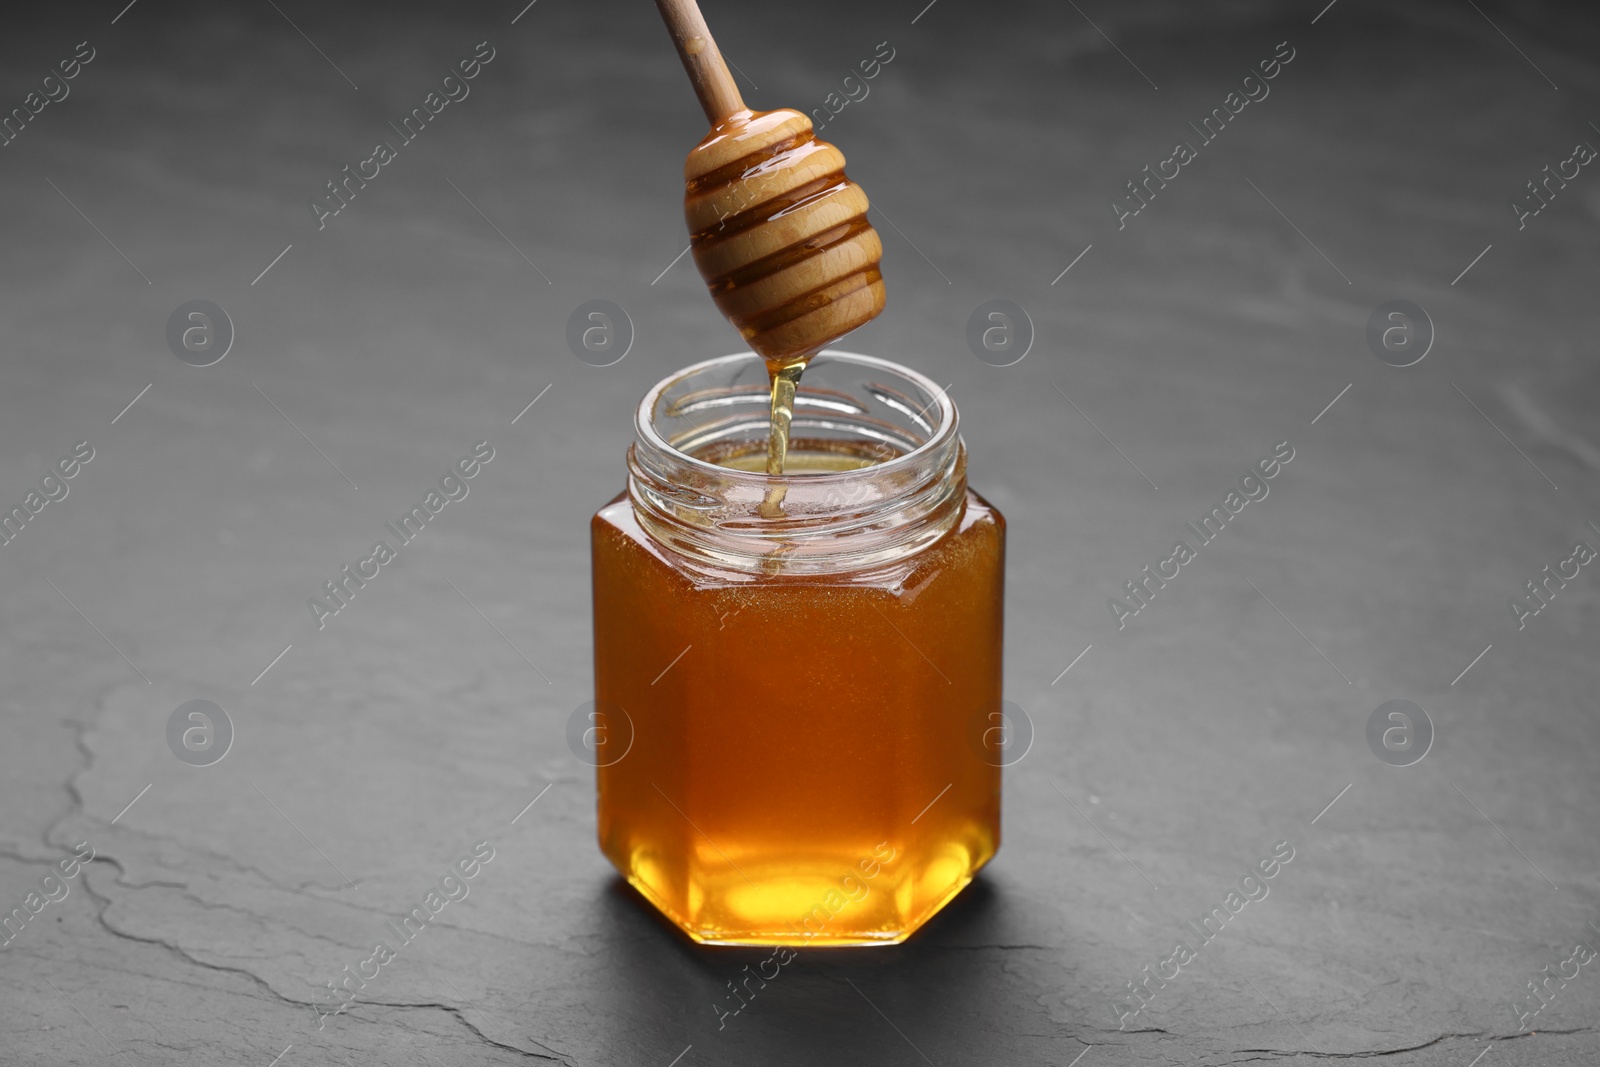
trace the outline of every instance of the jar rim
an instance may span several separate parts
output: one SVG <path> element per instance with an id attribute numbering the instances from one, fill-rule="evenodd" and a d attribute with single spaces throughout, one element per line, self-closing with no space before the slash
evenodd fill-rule
<path id="1" fill-rule="evenodd" d="M 763 487 L 773 482 L 803 479 L 809 485 L 848 482 L 860 476 L 860 470 L 769 475 L 763 471 L 744 471 L 716 464 L 676 448 L 655 426 L 654 412 L 663 394 L 677 382 L 719 366 L 731 366 L 752 361 L 762 363 L 760 355 L 748 350 L 709 359 L 684 367 L 656 383 L 643 397 L 635 413 L 635 430 L 641 442 L 651 449 L 668 453 L 675 462 L 687 463 L 690 469 L 738 484 Z M 893 475 L 923 462 L 926 457 L 949 444 L 959 431 L 959 414 L 946 389 L 918 371 L 886 359 L 840 349 L 824 348 L 815 357 L 872 368 L 913 383 L 933 398 L 912 420 L 920 422 L 936 407 L 939 414 L 937 423 L 929 422 L 930 433 L 923 443 L 891 459 L 872 464 L 869 469 L 880 475 Z"/>

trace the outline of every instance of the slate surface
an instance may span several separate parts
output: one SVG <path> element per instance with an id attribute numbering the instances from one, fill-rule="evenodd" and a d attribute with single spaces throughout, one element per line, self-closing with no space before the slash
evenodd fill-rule
<path id="1" fill-rule="evenodd" d="M 1581 540 L 1600 547 L 1596 268 L 1600 180 L 1587 166 L 1520 230 L 1508 201 L 1581 140 L 1600 145 L 1595 16 L 1563 4 L 1078 4 L 707 5 L 753 104 L 817 107 L 885 40 L 895 57 L 827 129 L 879 210 L 891 304 L 850 346 L 907 362 L 952 385 L 972 455 L 972 480 L 1010 519 L 1007 687 L 1037 735 L 1006 781 L 1005 845 L 979 883 L 902 948 L 804 954 L 719 1031 L 712 1004 L 759 953 L 694 949 L 619 884 L 595 848 L 592 779 L 564 745 L 566 716 L 590 695 L 586 518 L 621 487 L 632 405 L 674 367 L 737 347 L 684 261 L 679 166 L 702 123 L 651 5 L 213 6 L 119 2 L 6 17 L 0 101 L 12 108 L 85 38 L 95 56 L 0 154 L 5 232 L 0 492 L 8 509 L 81 440 L 95 456 L 0 554 L 0 912 L 19 906 L 78 841 L 96 857 L 0 951 L 0 1061 L 33 1064 L 1029 1064 L 1306 1063 L 1374 1057 L 1402 1065 L 1593 1064 L 1600 982 L 1585 965 L 1535 1018 L 1518 1019 L 1528 980 L 1600 938 L 1595 639 L 1600 582 L 1586 567 L 1521 629 L 1508 601 Z M 496 454 L 461 500 L 319 632 L 304 603 L 482 439 Z M 496 850 L 472 888 L 319 1030 L 315 997 L 480 839 Z M 1278 478 L 1120 631 L 1105 604 L 1282 440 L 1296 451 Z M 495 56 L 455 102 L 320 231 L 307 203 L 486 39 Z M 1120 1031 L 1112 1004 L 1280 840 L 1296 852 L 1269 885 Z M 1295 58 L 1120 231 L 1108 206 L 1284 40 Z M 177 361 L 163 337 L 169 313 L 191 298 L 222 304 L 238 334 L 226 359 L 204 370 Z M 566 350 L 566 316 L 595 297 L 625 306 L 637 333 L 627 359 L 594 369 Z M 1399 298 L 1424 306 L 1438 335 L 1425 359 L 1403 370 L 1376 360 L 1363 335 L 1375 307 Z M 1022 363 L 994 369 L 966 348 L 967 316 L 993 297 L 1024 306 L 1037 334 Z M 222 763 L 187 767 L 167 749 L 168 716 L 192 698 L 224 706 L 237 734 Z M 1421 763 L 1388 767 L 1367 748 L 1368 716 L 1394 698 L 1422 705 L 1436 733 Z"/>

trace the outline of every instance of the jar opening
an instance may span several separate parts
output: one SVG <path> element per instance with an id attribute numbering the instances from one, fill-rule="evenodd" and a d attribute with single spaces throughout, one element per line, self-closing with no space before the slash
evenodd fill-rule
<path id="1" fill-rule="evenodd" d="M 835 571 L 871 565 L 907 555 L 941 535 L 954 523 L 965 495 L 965 468 L 955 406 L 944 390 L 919 372 L 873 357 L 828 348 L 811 361 L 795 399 L 789 470 L 780 477 L 764 473 L 769 414 L 768 378 L 763 361 L 749 352 L 697 363 L 660 382 L 643 398 L 636 416 L 637 442 L 630 451 L 630 496 L 642 525 L 653 537 L 686 556 L 740 570 Z"/>
<path id="2" fill-rule="evenodd" d="M 956 434 L 959 415 L 944 390 L 920 373 L 879 358 L 825 348 L 809 365 L 796 396 L 791 435 L 824 447 L 876 449 L 874 464 L 914 459 L 916 453 Z M 769 424 L 769 386 L 763 362 L 751 352 L 717 358 L 688 367 L 657 384 L 643 399 L 636 415 L 636 430 L 643 445 L 675 452 L 690 463 L 720 466 L 728 457 L 765 449 Z M 828 472 L 807 470 L 775 479 L 765 473 L 764 465 L 748 472 L 763 484 L 792 477 L 816 477 Z M 844 369 L 849 382 L 834 384 Z"/>

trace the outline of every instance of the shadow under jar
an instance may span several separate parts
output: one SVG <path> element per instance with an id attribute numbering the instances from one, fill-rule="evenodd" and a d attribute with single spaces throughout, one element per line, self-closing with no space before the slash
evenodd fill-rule
<path id="1" fill-rule="evenodd" d="M 1004 519 L 968 486 L 955 406 L 933 382 L 908 368 L 867 356 L 826 349 L 811 362 L 796 399 L 786 475 L 764 474 L 770 400 L 765 365 L 750 353 L 698 363 L 657 384 L 638 407 L 627 489 L 592 520 L 598 786 L 600 848 L 632 885 L 697 942 L 750 945 L 869 945 L 901 942 L 966 886 L 999 847 L 1001 761 L 992 743 L 1001 721 Z"/>

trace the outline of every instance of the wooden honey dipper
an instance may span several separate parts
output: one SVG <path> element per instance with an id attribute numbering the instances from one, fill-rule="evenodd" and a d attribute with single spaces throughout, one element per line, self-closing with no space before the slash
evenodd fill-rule
<path id="1" fill-rule="evenodd" d="M 747 108 L 694 0 L 656 0 L 712 129 L 687 157 L 685 211 L 694 259 L 718 307 L 766 364 L 772 383 L 772 421 L 767 464 L 768 474 L 782 474 L 795 389 L 806 364 L 817 351 L 879 315 L 887 294 L 878 267 L 883 244 L 866 218 L 868 199 L 844 173 L 844 157 L 835 146 L 815 138 L 808 116 L 788 108 L 756 113 Z"/>

